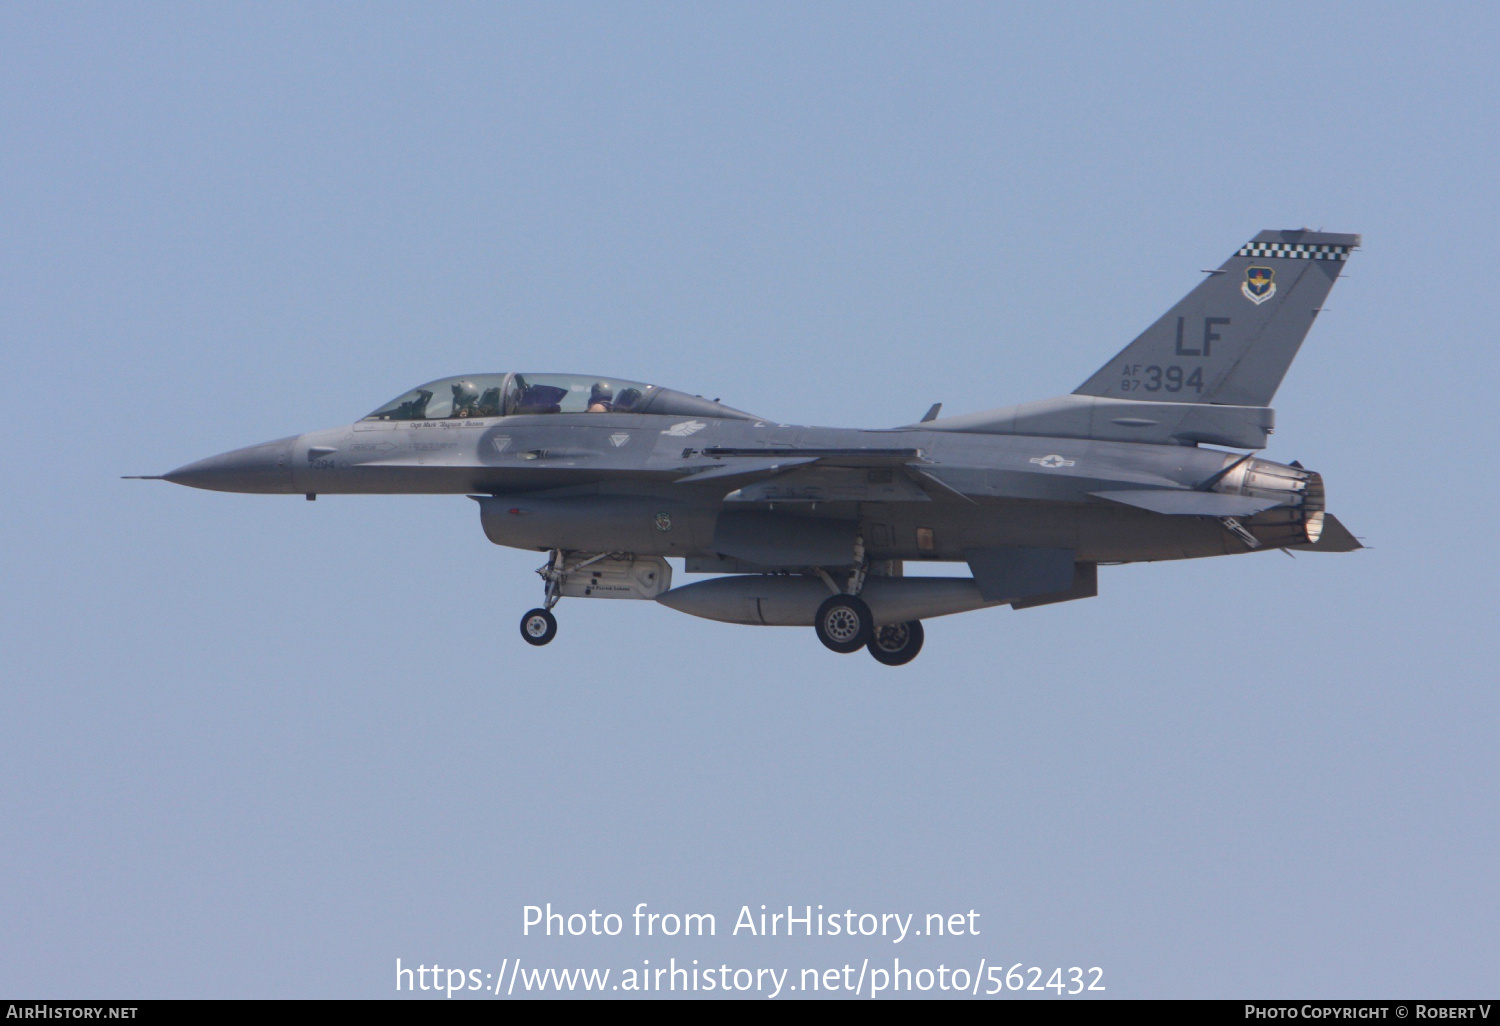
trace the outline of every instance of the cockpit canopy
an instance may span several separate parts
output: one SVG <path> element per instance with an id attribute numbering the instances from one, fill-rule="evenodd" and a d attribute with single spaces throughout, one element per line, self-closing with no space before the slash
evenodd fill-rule
<path id="1" fill-rule="evenodd" d="M 363 420 L 388 421 L 440 420 L 534 414 L 573 413 L 619 413 L 714 417 L 753 420 L 758 418 L 712 401 L 653 385 L 620 379 L 572 375 L 511 373 L 453 377 L 430 382 L 404 394 L 367 415 Z"/>

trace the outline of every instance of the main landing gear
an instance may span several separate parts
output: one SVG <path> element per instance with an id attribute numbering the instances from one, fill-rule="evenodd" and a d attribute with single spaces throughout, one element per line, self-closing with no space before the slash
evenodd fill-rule
<path id="1" fill-rule="evenodd" d="M 867 645 L 868 651 L 877 661 L 890 666 L 898 666 L 910 662 L 921 650 L 924 640 L 924 631 L 921 621 L 915 620 L 904 623 L 885 625 L 875 629 Z"/>
<path id="2" fill-rule="evenodd" d="M 868 571 L 862 538 L 857 537 L 854 549 L 854 562 L 845 588 L 841 588 L 827 571 L 819 569 L 818 574 L 833 594 L 821 604 L 814 617 L 815 632 L 824 646 L 837 653 L 848 654 L 865 647 L 875 659 L 884 665 L 897 666 L 910 662 L 921 651 L 925 633 L 919 620 L 878 626 L 868 605 L 860 596 Z"/>
<path id="3" fill-rule="evenodd" d="M 857 596 L 835 595 L 824 601 L 815 617 L 814 627 L 820 641 L 832 651 L 843 654 L 852 653 L 865 647 L 875 659 L 885 665 L 896 666 L 910 662 L 922 650 L 924 631 L 920 620 L 876 626 L 867 604 Z"/>
<path id="4" fill-rule="evenodd" d="M 832 651 L 843 654 L 852 653 L 865 646 L 872 636 L 874 626 L 873 617 L 867 604 L 858 596 L 839 594 L 831 597 L 823 602 L 815 615 L 814 626 L 819 640 Z"/>

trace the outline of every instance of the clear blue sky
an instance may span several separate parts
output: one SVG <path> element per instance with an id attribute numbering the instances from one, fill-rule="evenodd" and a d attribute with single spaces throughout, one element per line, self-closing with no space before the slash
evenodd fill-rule
<path id="1" fill-rule="evenodd" d="M 1102 965 L 1111 996 L 1469 996 L 1494 993 L 1500 956 L 1500 771 L 1494 618 L 1497 158 L 1499 16 L 1492 4 L 9 5 L 0 10 L 0 366 L 11 397 L 0 520 L 0 993 L 19 996 L 383 996 L 396 961 L 492 969 L 504 958 L 616 968 L 672 958 L 798 968 L 901 955 L 913 964 Z M 514 624 L 539 596 L 535 555 L 490 546 L 463 497 L 241 497 L 119 479 L 271 438 L 348 422 L 417 382 L 452 373 L 559 369 L 653 380 L 790 422 L 879 426 L 1067 393 L 1256 230 L 1307 225 L 1366 236 L 1282 389 L 1273 457 L 1324 472 L 1332 507 L 1370 551 L 1105 568 L 1098 599 L 1023 612 L 989 611 L 930 622 L 924 655 L 901 672 L 823 651 L 809 631 L 731 628 L 642 603 L 564 601 L 553 646 L 524 647 Z M 740 905 L 910 912 L 979 910 L 982 936 L 903 946 L 722 937 Z M 521 938 L 521 906 L 549 901 L 568 909 L 714 911 L 721 937 L 688 943 Z"/>

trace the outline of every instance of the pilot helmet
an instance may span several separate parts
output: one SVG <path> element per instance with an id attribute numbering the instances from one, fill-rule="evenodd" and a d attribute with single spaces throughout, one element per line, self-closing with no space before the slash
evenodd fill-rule
<path id="1" fill-rule="evenodd" d="M 613 401 L 613 391 L 611 387 L 607 382 L 599 381 L 592 385 L 590 397 L 590 404 L 597 403 L 608 403 Z"/>
<path id="2" fill-rule="evenodd" d="M 473 382 L 466 380 L 462 380 L 453 384 L 451 388 L 455 405 L 461 406 L 471 404 L 479 398 L 479 390 Z"/>

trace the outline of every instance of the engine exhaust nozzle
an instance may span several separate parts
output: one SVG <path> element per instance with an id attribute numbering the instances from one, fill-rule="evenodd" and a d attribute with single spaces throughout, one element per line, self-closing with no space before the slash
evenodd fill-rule
<path id="1" fill-rule="evenodd" d="M 1226 494 L 1279 500 L 1278 505 L 1244 521 L 1244 525 L 1264 546 L 1275 547 L 1316 543 L 1322 535 L 1326 505 L 1326 495 L 1322 476 L 1299 466 L 1287 465 L 1252 457 L 1234 465 L 1214 487 L 1214 491 Z"/>

